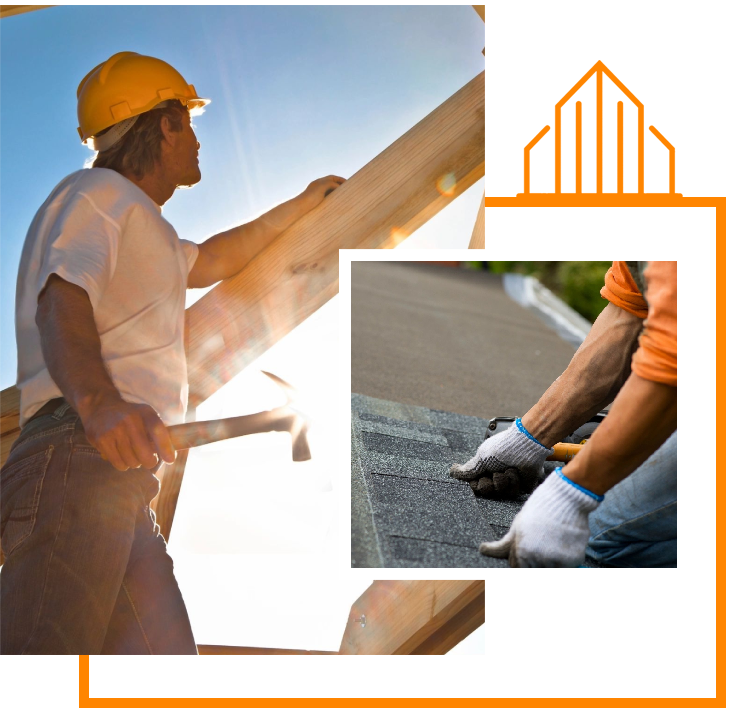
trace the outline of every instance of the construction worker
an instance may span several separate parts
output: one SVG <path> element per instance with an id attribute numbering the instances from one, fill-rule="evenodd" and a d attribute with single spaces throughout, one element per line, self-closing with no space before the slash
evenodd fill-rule
<path id="1" fill-rule="evenodd" d="M 78 170 L 62 180 L 37 212 L 26 237 L 18 274 L 16 312 L 21 431 L 2 472 L 2 544 L 5 560 L 1 578 L 1 651 L 5 654 L 197 654 L 197 650 L 184 603 L 150 503 L 160 488 L 152 470 L 160 459 L 170 463 L 176 457 L 166 426 L 184 421 L 188 394 L 184 340 L 185 288 L 207 287 L 240 271 L 264 247 L 345 181 L 334 175 L 313 181 L 301 194 L 248 223 L 209 238 L 200 245 L 180 239 L 160 212 L 177 188 L 199 183 L 198 143 L 189 114 L 207 104 L 172 66 L 156 58 L 122 51 L 90 70 L 77 89 L 80 140 L 98 152 L 91 169 Z"/>
<path id="2" fill-rule="evenodd" d="M 552 447 L 612 401 L 612 408 L 577 456 L 562 468 L 556 468 L 528 499 L 501 541 L 483 543 L 479 551 L 488 556 L 508 558 L 511 567 L 580 566 L 586 555 L 612 566 L 676 567 L 676 262 L 613 262 L 600 293 L 609 301 L 563 374 L 550 386 L 538 403 L 506 431 L 484 441 L 471 461 L 451 467 L 451 475 L 467 481 L 512 468 L 535 475 L 541 472 Z"/>

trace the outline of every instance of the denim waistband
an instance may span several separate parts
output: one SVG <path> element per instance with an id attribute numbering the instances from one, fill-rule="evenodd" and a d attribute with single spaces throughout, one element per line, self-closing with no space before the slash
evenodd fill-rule
<path id="1" fill-rule="evenodd" d="M 70 406 L 62 396 L 48 401 L 37 410 L 29 419 L 26 424 L 30 423 L 34 419 L 48 415 L 54 415 L 58 417 L 62 417 Z"/>
<path id="2" fill-rule="evenodd" d="M 70 404 L 64 399 L 54 399 L 51 403 L 58 401 L 57 407 L 50 412 L 40 413 L 48 404 L 45 405 L 25 423 L 11 449 L 11 453 L 18 446 L 26 441 L 35 439 L 49 429 L 53 430 L 64 427 L 72 427 L 78 417 Z"/>

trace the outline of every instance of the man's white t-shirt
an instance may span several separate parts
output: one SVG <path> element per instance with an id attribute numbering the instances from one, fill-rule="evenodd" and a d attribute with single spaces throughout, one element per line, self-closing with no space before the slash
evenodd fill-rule
<path id="1" fill-rule="evenodd" d="M 116 172 L 102 167 L 76 171 L 61 182 L 37 212 L 26 237 L 21 258 L 16 296 L 16 330 L 18 353 L 18 387 L 21 392 L 20 415 L 21 426 L 47 401 L 62 395 L 45 366 L 36 320 L 37 300 L 51 273 L 84 289 L 89 296 L 101 342 L 102 357 L 113 382 L 124 400 L 152 405 L 167 425 L 183 422 L 186 409 L 188 392 L 184 339 L 185 294 L 188 275 L 198 255 L 197 244 L 179 239 L 173 227 L 161 216 L 161 209 L 144 191 Z"/>

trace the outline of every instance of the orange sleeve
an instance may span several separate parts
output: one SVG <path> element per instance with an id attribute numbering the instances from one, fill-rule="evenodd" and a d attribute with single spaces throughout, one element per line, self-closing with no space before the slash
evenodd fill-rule
<path id="1" fill-rule="evenodd" d="M 648 306 L 642 294 L 638 288 L 625 262 L 621 261 L 614 261 L 605 276 L 605 284 L 600 293 L 608 301 L 639 318 L 644 319 L 648 316 Z"/>
<path id="2" fill-rule="evenodd" d="M 677 383 L 677 262 L 650 262 L 644 273 L 647 286 L 646 294 L 649 307 L 648 316 L 644 324 L 644 328 L 639 338 L 639 348 L 633 356 L 632 371 L 644 379 L 662 383 L 675 387 Z"/>

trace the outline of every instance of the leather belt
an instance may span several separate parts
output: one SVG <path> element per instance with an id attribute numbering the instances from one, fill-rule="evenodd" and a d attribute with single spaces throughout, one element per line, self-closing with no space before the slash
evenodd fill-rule
<path id="1" fill-rule="evenodd" d="M 47 402 L 37 411 L 31 416 L 27 422 L 29 422 L 39 417 L 52 414 L 62 405 L 67 401 L 62 397 L 58 397 Z"/>

